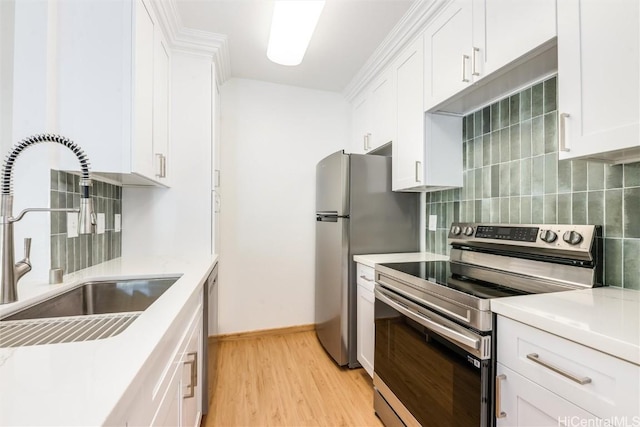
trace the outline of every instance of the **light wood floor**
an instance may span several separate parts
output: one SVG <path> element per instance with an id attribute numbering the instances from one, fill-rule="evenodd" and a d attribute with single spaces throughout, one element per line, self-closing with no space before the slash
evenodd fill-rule
<path id="1" fill-rule="evenodd" d="M 280 334 L 233 341 L 220 342 L 218 364 L 218 381 L 213 400 L 204 427 L 233 426 L 364 426 L 379 427 L 383 426 L 373 411 L 373 391 L 371 379 L 363 368 L 352 370 L 338 367 L 320 346 L 314 331 Z"/>

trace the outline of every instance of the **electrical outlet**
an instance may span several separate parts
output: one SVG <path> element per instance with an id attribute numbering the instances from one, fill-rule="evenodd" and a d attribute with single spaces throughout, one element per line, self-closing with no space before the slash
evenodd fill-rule
<path id="1" fill-rule="evenodd" d="M 105 226 L 106 222 L 104 213 L 97 213 L 97 234 L 104 234 L 105 232 Z"/>
<path id="2" fill-rule="evenodd" d="M 437 227 L 437 215 L 429 215 L 429 222 L 428 227 L 429 231 L 436 231 Z"/>
<path id="3" fill-rule="evenodd" d="M 115 214 L 114 217 L 114 231 L 116 232 L 120 232 L 121 230 L 121 214 Z"/>
<path id="4" fill-rule="evenodd" d="M 78 232 L 79 214 L 75 212 L 67 212 L 67 237 L 69 238 L 78 237 Z"/>

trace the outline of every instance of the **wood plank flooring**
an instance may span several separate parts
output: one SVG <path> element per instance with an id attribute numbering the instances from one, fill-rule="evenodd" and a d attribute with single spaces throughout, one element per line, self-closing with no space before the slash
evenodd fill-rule
<path id="1" fill-rule="evenodd" d="M 363 368 L 352 370 L 338 367 L 320 345 L 314 331 L 300 332 L 256 337 L 247 339 L 221 342 L 218 355 L 218 380 L 213 400 L 207 417 L 203 423 L 203 427 L 304 426 L 354 426 L 381 427 L 382 423 L 375 415 L 373 408 L 373 389 L 370 377 Z"/>

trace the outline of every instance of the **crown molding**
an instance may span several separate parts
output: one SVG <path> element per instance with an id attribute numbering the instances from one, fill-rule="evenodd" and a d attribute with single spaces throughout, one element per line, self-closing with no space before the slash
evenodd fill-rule
<path id="1" fill-rule="evenodd" d="M 178 12 L 175 0 L 157 0 L 152 3 L 154 7 L 159 23 L 163 32 L 167 38 L 171 48 L 180 51 L 200 55 L 204 55 L 210 57 L 215 64 L 216 75 L 216 79 L 219 85 L 221 85 L 230 78 L 231 74 L 230 60 L 227 36 L 225 35 L 187 28 L 183 25 Z"/>
<path id="2" fill-rule="evenodd" d="M 451 0 L 415 0 L 407 12 L 402 18 L 345 88 L 343 94 L 348 102 L 352 102 L 384 69 L 403 49 L 407 45 L 421 35 L 435 15 Z"/>

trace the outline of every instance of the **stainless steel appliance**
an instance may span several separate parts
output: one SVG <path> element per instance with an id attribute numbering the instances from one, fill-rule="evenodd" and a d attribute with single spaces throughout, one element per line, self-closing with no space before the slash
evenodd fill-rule
<path id="1" fill-rule="evenodd" d="M 340 366 L 358 367 L 356 347 L 356 271 L 353 255 L 369 253 L 409 252 L 419 250 L 419 210 L 418 195 L 410 193 L 391 192 L 391 158 L 383 156 L 349 154 L 339 151 L 327 157 L 318 163 L 316 170 L 316 260 L 315 283 L 315 319 L 317 336 L 328 353 Z"/>
<path id="2" fill-rule="evenodd" d="M 218 263 L 216 262 L 203 287 L 203 323 L 202 352 L 203 356 L 202 369 L 203 369 L 202 378 L 205 378 L 205 383 L 202 388 L 202 414 L 207 415 L 213 397 L 217 376 L 216 366 L 217 364 L 218 336 L 219 332 L 218 327 Z"/>
<path id="3" fill-rule="evenodd" d="M 501 297 L 595 287 L 602 285 L 602 243 L 600 227 L 581 225 L 517 225 L 454 223 L 449 230 L 450 261 L 381 264 L 376 266 L 375 308 L 374 401 L 375 410 L 386 425 L 461 426 L 494 426 L 493 399 L 495 361 L 491 358 L 495 352 L 494 321 L 490 308 L 490 299 Z"/>

